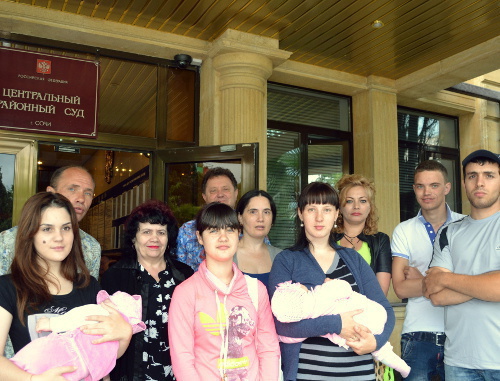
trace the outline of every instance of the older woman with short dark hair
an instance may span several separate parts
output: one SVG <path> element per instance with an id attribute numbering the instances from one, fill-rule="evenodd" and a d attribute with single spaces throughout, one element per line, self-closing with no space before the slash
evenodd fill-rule
<path id="1" fill-rule="evenodd" d="M 146 331 L 134 335 L 127 351 L 111 373 L 111 380 L 174 380 L 169 352 L 170 348 L 167 331 L 168 312 L 174 288 L 193 273 L 190 267 L 173 259 L 172 254 L 176 241 L 178 231 L 177 222 L 171 211 L 166 204 L 160 201 L 150 200 L 136 207 L 131 213 L 126 222 L 124 239 L 125 251 L 121 260 L 111 267 L 103 274 L 101 284 L 109 294 L 120 291 L 141 295 L 143 306 L 143 320 L 147 327 Z"/>

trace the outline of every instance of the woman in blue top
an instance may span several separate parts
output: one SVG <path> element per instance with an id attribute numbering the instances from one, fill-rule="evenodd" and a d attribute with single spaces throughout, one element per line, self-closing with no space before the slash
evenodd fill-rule
<path id="1" fill-rule="evenodd" d="M 238 245 L 238 248 L 233 260 L 241 271 L 250 276 L 258 279 L 267 286 L 272 263 L 274 259 L 281 249 L 277 248 L 266 243 L 265 240 L 272 226 L 276 219 L 276 206 L 271 196 L 266 192 L 262 190 L 251 190 L 244 194 L 239 201 L 236 208 L 238 219 L 242 227 L 242 235 Z"/>
<path id="2" fill-rule="evenodd" d="M 388 317 L 383 333 L 375 336 L 365 327 L 357 323 L 354 318 L 361 310 L 335 315 L 331 315 L 289 323 L 276 322 L 277 334 L 290 337 L 309 337 L 303 342 L 288 344 L 281 343 L 283 371 L 285 381 L 318 379 L 327 380 L 341 379 L 352 380 L 375 380 L 375 376 L 371 352 L 381 347 L 389 338 L 395 323 L 394 313 L 369 265 L 356 251 L 339 246 L 334 239 L 333 227 L 338 216 L 339 199 L 336 191 L 327 183 L 313 182 L 304 189 L 298 200 L 298 216 L 301 222 L 300 232 L 295 246 L 282 252 L 276 257 L 271 270 L 268 286 L 271 298 L 278 284 L 287 281 L 299 282 L 309 288 L 322 284 L 326 278 L 347 280 L 354 290 L 383 305 L 387 311 Z M 335 333 L 346 339 L 350 349 L 346 350 L 319 336 Z"/>

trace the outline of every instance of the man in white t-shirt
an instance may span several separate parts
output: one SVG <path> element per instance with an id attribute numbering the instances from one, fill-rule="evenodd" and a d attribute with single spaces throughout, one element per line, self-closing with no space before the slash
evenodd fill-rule
<path id="1" fill-rule="evenodd" d="M 463 184 L 471 206 L 471 214 L 460 221 L 452 223 L 442 230 L 436 239 L 432 261 L 424 281 L 424 295 L 432 300 L 433 305 L 445 306 L 445 332 L 447 337 L 445 345 L 445 364 L 446 380 L 500 380 L 500 363 L 499 359 L 500 345 L 500 155 L 486 150 L 479 150 L 472 153 L 463 160 Z"/>
<path id="2" fill-rule="evenodd" d="M 453 221 L 463 218 L 463 215 L 452 212 L 445 201 L 445 197 L 449 192 L 451 188 L 446 168 L 436 160 L 427 160 L 420 163 L 415 170 L 413 187 L 417 201 L 421 208 L 417 216 L 401 223 L 394 229 L 391 245 L 393 259 L 392 272 L 393 287 L 397 296 L 402 299 L 408 299 L 402 333 L 401 344 L 402 357 L 412 369 L 406 380 L 429 380 L 434 376 L 440 375 L 441 380 L 445 380 L 443 359 L 445 338 L 444 331 L 444 307 L 434 307 L 430 301 L 423 296 L 422 283 L 432 257 L 433 246 L 438 230 Z"/>

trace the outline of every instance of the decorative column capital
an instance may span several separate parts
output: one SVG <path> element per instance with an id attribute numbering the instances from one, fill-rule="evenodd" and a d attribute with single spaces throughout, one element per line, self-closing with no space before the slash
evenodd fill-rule
<path id="1" fill-rule="evenodd" d="M 232 29 L 228 29 L 213 42 L 211 47 L 208 52 L 209 57 L 215 58 L 216 57 L 228 53 L 252 53 L 266 57 L 272 62 L 273 68 L 285 62 L 290 57 L 292 53 L 279 49 L 279 40 L 267 37 L 260 36 L 238 31 Z"/>
<path id="2" fill-rule="evenodd" d="M 220 90 L 223 91 L 232 88 L 245 88 L 255 90 L 265 94 L 266 90 L 267 80 L 272 73 L 273 67 L 271 60 L 265 56 L 254 53 L 239 53 L 227 53 L 214 57 L 213 62 L 215 70 L 220 73 Z"/>
<path id="3" fill-rule="evenodd" d="M 200 142 L 212 144 L 232 144 L 246 142 L 251 143 L 255 142 L 259 143 L 259 184 L 266 184 L 267 162 L 267 81 L 276 66 L 280 65 L 290 57 L 291 53 L 279 49 L 279 41 L 268 37 L 264 37 L 229 29 L 211 43 L 211 47 L 208 52 L 209 57 L 202 70 L 207 70 L 205 78 L 211 91 L 210 97 L 202 97 L 202 101 L 212 102 L 213 108 L 209 110 L 213 117 L 212 124 L 205 130 L 200 130 Z"/>

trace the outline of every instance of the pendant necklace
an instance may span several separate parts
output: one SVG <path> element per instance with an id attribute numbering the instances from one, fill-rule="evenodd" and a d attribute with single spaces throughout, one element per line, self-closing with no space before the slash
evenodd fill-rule
<path id="1" fill-rule="evenodd" d="M 355 236 L 353 237 L 350 236 L 345 233 L 344 232 L 344 237 L 346 240 L 347 241 L 351 244 L 353 249 L 355 249 L 355 245 L 353 241 L 353 240 L 357 238 L 357 242 L 355 243 L 358 243 L 360 241 L 358 237 Z"/>

